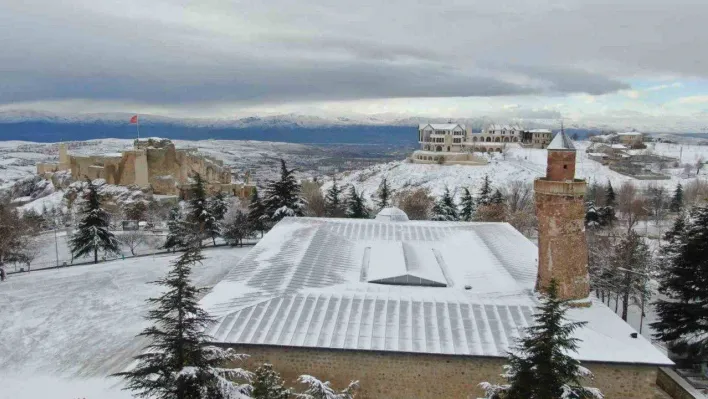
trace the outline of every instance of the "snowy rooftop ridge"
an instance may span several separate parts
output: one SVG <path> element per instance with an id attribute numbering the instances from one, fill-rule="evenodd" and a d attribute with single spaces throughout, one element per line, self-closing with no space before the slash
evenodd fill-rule
<path id="1" fill-rule="evenodd" d="M 202 306 L 219 320 L 208 332 L 216 343 L 425 353 L 473 356 L 504 356 L 513 343 L 532 322 L 538 300 L 533 291 L 537 272 L 537 247 L 507 223 L 480 223 L 413 221 L 398 223 L 388 221 L 323 218 L 285 218 L 274 227 L 201 302 Z M 598 301 L 588 309 L 570 309 L 569 319 L 590 322 L 576 334 L 581 340 L 578 358 L 587 361 L 652 364 L 672 364 L 643 337 L 631 338 L 633 329 Z M 418 281 L 393 281 L 403 275 Z"/>
<path id="2" fill-rule="evenodd" d="M 443 124 L 438 124 L 432 123 L 434 124 L 419 124 L 419 130 L 423 129 L 428 126 L 435 130 L 450 130 L 454 129 L 459 126 L 460 128 L 464 130 L 466 125 L 462 124 L 451 123 Z"/>
<path id="3" fill-rule="evenodd" d="M 563 130 L 562 130 L 556 134 L 548 146 L 546 150 L 562 150 L 575 151 L 575 147 L 571 139 L 567 136 Z"/>

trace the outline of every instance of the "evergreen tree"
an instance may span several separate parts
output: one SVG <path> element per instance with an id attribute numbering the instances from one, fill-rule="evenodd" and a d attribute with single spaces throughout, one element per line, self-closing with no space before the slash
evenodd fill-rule
<path id="1" fill-rule="evenodd" d="M 283 386 L 284 383 L 280 375 L 273 369 L 272 365 L 266 363 L 261 366 L 255 371 L 253 379 L 253 389 L 250 396 L 254 399 L 288 399 L 291 395 L 291 391 Z"/>
<path id="2" fill-rule="evenodd" d="M 565 315 L 569 304 L 557 298 L 557 282 L 552 280 L 548 288 L 548 293 L 542 297 L 539 311 L 534 315 L 535 325 L 526 329 L 526 337 L 520 340 L 509 355 L 509 365 L 505 366 L 504 376 L 509 384 L 497 385 L 484 382 L 479 385 L 485 390 L 487 399 L 530 399 L 591 398 L 600 399 L 604 397 L 598 389 L 582 387 L 580 378 L 589 378 L 593 375 L 569 354 L 577 351 L 579 340 L 572 337 L 574 331 L 583 326 L 585 322 L 565 322 Z"/>
<path id="3" fill-rule="evenodd" d="M 193 178 L 195 182 L 188 205 L 188 212 L 186 216 L 187 227 L 188 226 L 194 229 L 191 233 L 198 233 L 200 246 L 203 239 L 210 237 L 214 234 L 218 234 L 219 230 L 219 226 L 211 212 L 207 199 L 206 192 L 205 183 L 201 175 L 197 173 Z"/>
<path id="4" fill-rule="evenodd" d="M 380 210 L 391 205 L 391 191 L 386 178 L 384 178 L 378 188 L 377 193 L 377 197 L 376 201 L 377 209 Z"/>
<path id="5" fill-rule="evenodd" d="M 92 253 L 94 254 L 94 263 L 98 263 L 98 252 L 101 251 L 118 254 L 120 251 L 118 242 L 114 236 L 109 230 L 109 225 L 110 215 L 101 206 L 100 198 L 98 192 L 98 187 L 91 181 L 87 179 L 87 188 L 84 197 L 85 201 L 81 210 L 82 219 L 78 226 L 78 231 L 72 236 L 70 244 L 73 259 Z"/>
<path id="6" fill-rule="evenodd" d="M 350 186 L 349 195 L 347 201 L 346 217 L 350 218 L 354 218 L 365 219 L 370 217 L 369 210 L 366 206 L 365 201 L 363 197 L 363 192 L 358 194 L 354 186 Z"/>
<path id="7" fill-rule="evenodd" d="M 302 375 L 298 378 L 298 382 L 307 386 L 306 392 L 302 394 L 298 394 L 297 397 L 301 399 L 353 399 L 359 387 L 359 381 L 352 381 L 347 388 L 337 393 L 330 385 L 329 381 L 323 382 L 313 376 L 307 375 Z"/>
<path id="8" fill-rule="evenodd" d="M 483 181 L 482 187 L 480 189 L 477 201 L 478 205 L 482 206 L 491 204 L 491 198 L 492 192 L 490 179 L 489 179 L 488 175 L 485 175 Z"/>
<path id="9" fill-rule="evenodd" d="M 305 202 L 300 195 L 301 188 L 294 175 L 294 170 L 288 170 L 286 166 L 285 161 L 281 159 L 281 176 L 280 180 L 270 182 L 266 191 L 266 197 L 264 202 L 265 212 L 271 222 L 275 223 L 287 216 L 304 216 L 304 211 Z"/>
<path id="10" fill-rule="evenodd" d="M 678 183 L 675 190 L 670 203 L 670 211 L 675 212 L 680 212 L 683 207 L 683 191 L 681 183 Z"/>
<path id="11" fill-rule="evenodd" d="M 494 193 L 491 198 L 491 203 L 496 205 L 500 205 L 504 203 L 504 199 L 503 195 L 499 189 L 496 189 Z"/>
<path id="12" fill-rule="evenodd" d="M 605 206 L 598 209 L 598 215 L 601 228 L 607 226 L 612 226 L 617 219 L 615 213 L 614 207 L 610 206 Z"/>
<path id="13" fill-rule="evenodd" d="M 225 221 L 223 225 L 223 238 L 229 245 L 234 246 L 242 244 L 243 239 L 251 235 L 252 231 L 249 224 L 248 215 L 239 209 L 237 209 L 229 212 L 225 218 Z"/>
<path id="14" fill-rule="evenodd" d="M 594 202 L 590 201 L 586 203 L 585 225 L 589 228 L 598 228 L 600 225 L 600 217 L 598 212 L 595 206 Z"/>
<path id="15" fill-rule="evenodd" d="M 454 200 L 448 188 L 446 187 L 442 197 L 437 200 L 434 205 L 432 211 L 433 215 L 431 220 L 444 221 L 455 221 L 459 220 L 457 206 L 454 202 Z"/>
<path id="16" fill-rule="evenodd" d="M 606 190 L 605 206 L 614 207 L 616 204 L 616 195 L 614 191 L 610 181 L 608 179 L 608 184 Z"/>
<path id="17" fill-rule="evenodd" d="M 251 197 L 250 203 L 248 207 L 248 223 L 250 227 L 251 231 L 257 232 L 256 231 L 260 232 L 262 237 L 264 231 L 267 229 L 267 218 L 265 206 L 258 194 L 258 190 L 254 187 Z"/>
<path id="18" fill-rule="evenodd" d="M 341 217 L 343 214 L 343 206 L 341 196 L 344 189 L 338 185 L 336 178 L 333 178 L 332 186 L 327 191 L 325 198 L 325 205 L 326 215 L 329 217 Z"/>
<path id="19" fill-rule="evenodd" d="M 166 289 L 160 297 L 148 299 L 148 304 L 155 306 L 148 314 L 148 319 L 154 322 L 153 326 L 147 328 L 138 336 L 147 338 L 150 342 L 143 353 L 135 357 L 137 364 L 135 368 L 114 375 L 125 379 L 127 383 L 125 389 L 133 391 L 136 396 L 145 398 L 166 399 L 223 399 L 244 398 L 251 386 L 234 384 L 233 379 L 249 379 L 251 374 L 239 369 L 221 368 L 226 363 L 242 359 L 244 355 L 237 355 L 230 349 L 226 350 L 205 345 L 208 340 L 203 329 L 215 321 L 197 305 L 201 290 L 192 285 L 190 279 L 192 266 L 204 259 L 201 253 L 201 234 L 197 233 L 187 236 L 187 249 L 173 264 L 166 277 L 155 282 Z"/>
<path id="20" fill-rule="evenodd" d="M 186 229 L 186 225 L 182 217 L 179 207 L 175 207 L 170 210 L 169 217 L 167 224 L 168 228 L 168 232 L 165 243 L 163 244 L 162 248 L 170 250 L 173 250 L 181 248 L 185 246 L 184 238 L 187 233 Z"/>
<path id="21" fill-rule="evenodd" d="M 664 237 L 667 242 L 661 251 L 661 260 L 665 267 L 659 278 L 659 290 L 665 297 L 654 303 L 659 321 L 651 324 L 655 331 L 655 338 L 670 344 L 672 350 L 678 353 L 695 356 L 699 359 L 705 359 L 708 354 L 708 247 L 708 207 L 703 206 L 692 209 L 687 220 L 679 217 L 672 228 Z"/>
<path id="22" fill-rule="evenodd" d="M 228 210 L 228 205 L 225 197 L 223 193 L 220 191 L 207 201 L 207 210 L 211 217 L 206 227 L 207 234 L 213 239 L 213 245 L 216 245 L 215 239 L 222 235 L 223 224 L 224 218 Z"/>
<path id="23" fill-rule="evenodd" d="M 468 188 L 463 188 L 463 194 L 460 205 L 461 206 L 460 215 L 460 219 L 464 221 L 472 221 L 474 217 L 475 209 L 475 202 Z"/>

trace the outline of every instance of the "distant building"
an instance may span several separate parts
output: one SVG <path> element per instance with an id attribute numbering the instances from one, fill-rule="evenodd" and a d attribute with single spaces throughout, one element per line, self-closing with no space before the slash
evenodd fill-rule
<path id="1" fill-rule="evenodd" d="M 487 126 L 479 133 L 472 133 L 469 140 L 473 143 L 517 143 L 521 141 L 523 129 L 517 125 L 506 125 L 492 124 Z"/>
<path id="2" fill-rule="evenodd" d="M 522 132 L 522 144 L 534 148 L 547 148 L 553 138 L 553 134 L 551 130 L 547 129 L 533 129 Z"/>
<path id="3" fill-rule="evenodd" d="M 109 184 L 126 186 L 133 185 L 143 188 L 150 188 L 155 195 L 187 195 L 193 183 L 192 178 L 197 172 L 203 177 L 209 192 L 227 192 L 242 197 L 250 195 L 254 187 L 248 181 L 244 184 L 233 183 L 230 168 L 224 165 L 221 160 L 201 154 L 195 149 L 177 149 L 169 139 L 149 138 L 134 140 L 134 149 L 112 154 L 88 155 L 68 155 L 66 143 L 59 144 L 59 163 L 42 163 L 37 165 L 37 173 L 42 175 L 59 171 L 70 171 L 73 179 L 78 180 L 87 178 L 94 179 L 103 179 Z"/>
<path id="4" fill-rule="evenodd" d="M 624 132 L 622 133 L 617 133 L 620 143 L 625 145 L 630 146 L 634 144 L 641 143 L 644 141 L 644 137 L 643 133 L 637 132 Z"/>
<path id="5" fill-rule="evenodd" d="M 418 128 L 420 150 L 414 152 L 410 158 L 414 163 L 433 163 L 454 164 L 483 165 L 487 163 L 486 159 L 472 154 L 468 146 L 468 134 L 465 124 L 459 124 L 449 123 L 447 124 L 421 124 Z"/>

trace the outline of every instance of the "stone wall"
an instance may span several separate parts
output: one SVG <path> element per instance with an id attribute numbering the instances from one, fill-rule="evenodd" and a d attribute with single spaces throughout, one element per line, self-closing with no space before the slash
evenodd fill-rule
<path id="1" fill-rule="evenodd" d="M 483 391 L 477 386 L 481 381 L 503 382 L 499 375 L 507 359 L 495 358 L 378 352 L 353 351 L 307 348 L 283 348 L 268 346 L 235 346 L 236 352 L 248 354 L 247 369 L 254 370 L 262 363 L 271 363 L 282 375 L 287 385 L 296 386 L 295 381 L 300 374 L 311 374 L 323 380 L 329 380 L 335 388 L 342 389 L 353 379 L 360 381 L 361 389 L 357 397 L 363 399 L 472 399 L 482 397 Z M 657 367 L 651 366 L 640 366 L 584 363 L 595 374 L 596 379 L 586 385 L 600 388 L 608 399 L 644 399 L 653 398 Z"/>
<path id="2" fill-rule="evenodd" d="M 586 185 L 584 181 L 561 182 L 536 179 L 534 187 L 539 236 L 538 240 L 539 258 L 537 289 L 547 287 L 551 279 L 555 278 L 558 284 L 559 296 L 566 299 L 585 299 L 589 294 L 588 253 L 585 232 L 584 220 L 585 216 L 584 194 Z"/>

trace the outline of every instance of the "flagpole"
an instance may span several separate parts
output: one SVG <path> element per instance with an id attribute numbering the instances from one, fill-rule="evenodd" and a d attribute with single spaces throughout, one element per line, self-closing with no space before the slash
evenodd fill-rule
<path id="1" fill-rule="evenodd" d="M 137 136 L 138 140 L 140 139 L 139 126 L 139 116 L 140 115 L 136 114 L 136 124 Z"/>

